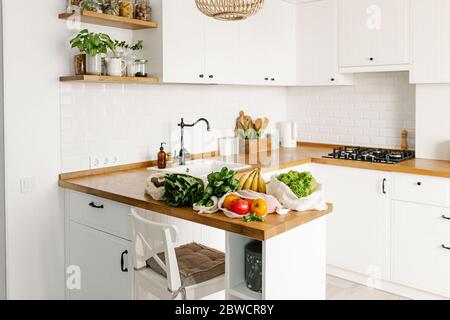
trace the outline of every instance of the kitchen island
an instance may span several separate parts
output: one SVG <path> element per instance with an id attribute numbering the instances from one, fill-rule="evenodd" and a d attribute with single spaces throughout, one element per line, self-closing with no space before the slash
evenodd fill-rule
<path id="1" fill-rule="evenodd" d="M 67 265 L 73 264 L 70 251 L 78 253 L 78 258 L 83 259 L 87 254 L 79 248 L 78 240 L 86 236 L 77 224 L 88 226 L 100 231 L 117 236 L 125 240 L 118 249 L 118 254 L 127 250 L 129 241 L 128 223 L 126 217 L 131 207 L 137 207 L 149 212 L 155 217 L 172 217 L 186 221 L 182 225 L 186 233 L 198 233 L 188 229 L 192 226 L 206 226 L 210 229 L 219 230 L 226 239 L 224 247 L 227 255 L 227 298 L 252 299 L 325 299 L 326 216 L 334 209 L 331 203 L 326 211 L 292 212 L 286 216 L 270 215 L 264 223 L 253 222 L 249 223 L 238 220 L 231 220 L 220 213 L 213 215 L 202 215 L 195 213 L 189 208 L 171 208 L 164 203 L 151 199 L 144 191 L 146 178 L 150 175 L 146 167 L 155 166 L 154 161 L 136 164 L 81 172 L 61 174 L 59 185 L 66 189 L 67 245 Z M 241 155 L 219 158 L 212 154 L 200 155 L 205 158 L 214 157 L 222 161 L 245 163 L 261 167 L 266 180 L 274 173 L 291 170 L 309 170 L 309 164 L 333 166 L 337 168 L 357 170 L 358 175 L 364 171 L 385 174 L 410 174 L 415 180 L 416 175 L 444 178 L 450 178 L 450 166 L 448 161 L 440 161 L 421 159 L 412 159 L 396 165 L 321 158 L 332 150 L 333 146 L 319 146 L 303 145 L 295 149 L 280 149 L 267 154 Z M 244 280 L 244 248 L 247 243 L 254 240 L 263 241 L 264 284 L 262 293 L 255 293 L 246 288 Z M 90 298 L 99 296 L 69 292 L 68 298 Z M 336 208 L 341 216 L 347 215 L 346 204 L 341 202 Z M 73 230 L 80 232 L 79 236 L 72 239 Z M 118 297 L 128 299 L 132 295 L 127 293 Z M 113 293 L 115 288 L 109 288 L 103 294 Z M 369 184 L 382 182 L 383 178 L 377 179 Z M 362 225 L 353 230 L 365 230 Z M 332 183 L 326 182 L 325 187 L 332 187 Z M 334 225 L 332 234 L 338 230 Z M 91 254 L 97 258 L 95 249 Z M 97 238 L 93 238 L 89 243 L 94 243 Z M 125 276 L 119 272 L 116 277 Z M 104 209 L 96 209 L 104 204 Z M 341 277 L 343 273 L 335 273 Z M 110 297 L 118 298 L 117 294 Z M 349 220 L 346 225 L 353 223 Z M 115 255 L 111 260 L 116 261 Z"/>

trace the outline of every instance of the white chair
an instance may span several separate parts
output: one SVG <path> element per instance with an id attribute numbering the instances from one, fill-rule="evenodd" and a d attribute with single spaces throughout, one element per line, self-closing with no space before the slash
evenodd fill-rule
<path id="1" fill-rule="evenodd" d="M 180 274 L 179 265 L 176 252 L 183 247 L 185 248 L 194 245 L 198 247 L 202 245 L 192 244 L 176 248 L 175 247 L 178 232 L 176 226 L 154 222 L 149 220 L 138 214 L 135 209 L 131 209 L 130 218 L 130 222 L 132 234 L 132 249 L 131 255 L 135 272 L 135 299 L 142 299 L 144 296 L 148 297 L 148 293 L 153 297 L 160 299 L 186 299 L 190 300 L 199 299 L 224 290 L 225 288 L 225 278 L 223 273 L 219 276 L 197 283 L 190 278 L 188 286 L 184 286 L 187 282 Z M 161 268 L 160 273 L 147 266 L 147 261 L 153 257 L 152 263 Z M 197 257 L 201 260 L 205 257 L 198 251 Z M 215 250 L 202 246 L 206 250 Z M 164 256 L 160 256 L 163 251 Z M 202 266 L 196 266 L 197 269 Z M 142 289 L 143 294 L 140 293 Z"/>

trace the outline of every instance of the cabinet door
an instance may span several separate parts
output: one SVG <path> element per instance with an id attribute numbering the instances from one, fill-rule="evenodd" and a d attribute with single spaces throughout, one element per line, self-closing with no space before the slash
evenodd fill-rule
<path id="1" fill-rule="evenodd" d="M 279 0 L 266 0 L 263 9 L 256 15 L 238 23 L 239 27 L 239 55 L 240 59 L 239 64 L 241 71 L 241 84 L 270 85 L 295 85 L 295 51 L 296 47 L 295 42 L 295 36 L 296 32 L 295 23 L 295 19 L 296 7 L 292 4 Z"/>
<path id="2" fill-rule="evenodd" d="M 392 280 L 402 284 L 449 297 L 450 297 L 450 277 L 448 273 L 450 269 L 450 250 L 441 246 L 443 245 L 450 249 L 450 220 L 443 217 L 450 217 L 450 209 L 398 201 L 394 201 L 392 221 Z"/>
<path id="3" fill-rule="evenodd" d="M 297 85 L 328 85 L 351 84 L 351 75 L 340 75 L 338 72 L 338 0 L 326 0 L 322 1 L 312 2 L 302 4 L 297 6 Z"/>
<path id="4" fill-rule="evenodd" d="M 408 0 L 341 0 L 339 14 L 340 42 L 340 67 L 379 66 L 405 64 L 409 62 L 408 48 L 409 12 Z"/>
<path id="5" fill-rule="evenodd" d="M 390 201 L 389 189 L 390 175 L 384 172 L 323 165 L 313 165 L 313 171 L 318 181 L 324 185 L 326 196 L 326 200 L 334 204 L 334 212 L 328 217 L 327 264 L 337 267 L 377 278 L 388 279 L 389 275 L 388 260 L 388 233 Z M 385 186 L 383 191 L 383 180 Z"/>
<path id="6" fill-rule="evenodd" d="M 238 84 L 261 85 L 268 85 L 271 71 L 269 69 L 267 65 L 268 57 L 267 59 L 268 42 L 267 33 L 270 27 L 266 22 L 266 6 L 269 1 L 265 1 L 265 5 L 262 9 L 260 13 L 245 20 L 236 22 L 239 28 L 239 60 L 238 64 L 241 71 L 241 77 Z"/>
<path id="7" fill-rule="evenodd" d="M 131 260 L 129 264 L 128 254 L 131 246 L 130 242 L 108 234 L 74 222 L 70 222 L 69 231 L 69 265 L 74 265 L 79 267 L 81 272 L 81 290 L 68 290 L 69 299 L 115 299 L 132 299 L 132 275 Z M 124 272 L 126 267 L 129 272 Z M 122 258 L 123 260 L 123 269 L 122 268 Z"/>
<path id="8" fill-rule="evenodd" d="M 296 79 L 296 9 L 296 5 L 282 0 L 270 0 L 265 3 L 266 9 L 265 17 L 266 25 L 270 28 L 267 30 L 268 42 L 267 54 L 269 59 L 265 63 L 269 68 L 271 77 L 269 80 L 273 85 L 286 86 L 295 85 Z"/>
<path id="9" fill-rule="evenodd" d="M 411 3 L 412 8 L 411 12 L 412 26 L 412 54 L 411 79 L 411 83 L 450 83 L 450 42 L 447 40 L 450 39 L 450 1 L 446 0 L 412 0 Z"/>
<path id="10" fill-rule="evenodd" d="M 238 48 L 239 44 L 239 26 L 232 22 L 220 21 L 210 18 L 205 21 L 205 69 L 207 80 L 212 83 L 225 84 L 232 84 L 238 82 L 240 77 L 240 71 L 238 66 L 239 58 L 239 52 Z"/>
<path id="11" fill-rule="evenodd" d="M 163 0 L 163 54 L 164 82 L 181 83 L 203 83 L 208 81 L 205 72 L 204 32 L 205 20 L 204 16 L 197 8 L 194 1 Z"/>

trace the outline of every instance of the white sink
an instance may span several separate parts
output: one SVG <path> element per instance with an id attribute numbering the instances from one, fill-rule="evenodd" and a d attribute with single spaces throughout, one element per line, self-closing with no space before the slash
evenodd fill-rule
<path id="1" fill-rule="evenodd" d="M 216 160 L 200 159 L 199 160 L 187 161 L 185 166 L 176 165 L 176 166 L 164 169 L 160 169 L 156 167 L 151 167 L 147 169 L 157 171 L 172 173 L 183 173 L 198 177 L 206 177 L 209 173 L 220 171 L 224 166 L 231 170 L 239 171 L 251 168 L 251 166 L 249 165 L 239 163 L 225 162 Z"/>

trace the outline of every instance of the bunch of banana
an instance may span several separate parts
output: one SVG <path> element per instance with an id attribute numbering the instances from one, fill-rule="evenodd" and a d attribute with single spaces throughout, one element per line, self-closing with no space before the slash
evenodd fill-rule
<path id="1" fill-rule="evenodd" d="M 239 179 L 240 181 L 240 185 L 238 189 L 239 190 L 250 190 L 261 193 L 266 193 L 266 184 L 264 180 L 261 175 L 261 170 L 260 168 L 256 168 L 251 171 L 246 173 Z"/>

